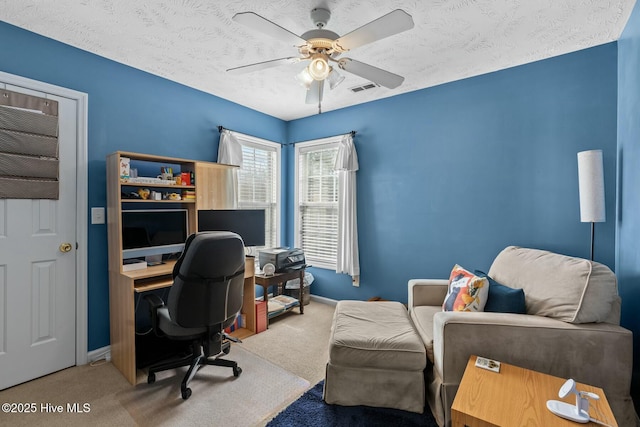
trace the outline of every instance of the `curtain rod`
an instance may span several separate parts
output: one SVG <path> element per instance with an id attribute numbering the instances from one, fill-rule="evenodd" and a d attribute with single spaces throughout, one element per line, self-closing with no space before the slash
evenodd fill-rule
<path id="1" fill-rule="evenodd" d="M 220 125 L 218 126 L 217 126 L 219 134 L 220 132 L 221 134 L 223 130 L 228 130 L 228 131 L 237 133 L 255 138 L 262 139 L 266 139 L 264 138 L 258 137 L 256 136 L 241 132 L 233 130 L 226 128 L 221 125 Z"/>
<path id="2" fill-rule="evenodd" d="M 220 133 L 224 130 L 227 130 L 235 132 L 238 132 L 224 127 L 222 125 L 218 125 L 220 126 L 217 126 L 218 130 Z"/>
<path id="3" fill-rule="evenodd" d="M 255 137 L 255 136 L 240 132 L 236 131 L 226 128 L 221 125 L 217 126 L 219 134 L 220 132 L 221 134 L 223 130 L 227 130 L 233 132 L 240 133 L 246 135 L 251 136 L 255 138 L 263 139 L 264 138 Z M 310 140 L 298 141 L 290 143 L 282 144 L 280 145 L 293 145 L 299 143 L 316 140 L 314 139 L 308 139 Z M 343 135 L 347 135 L 345 134 L 339 134 L 337 135 L 329 136 L 321 138 L 315 138 L 317 139 L 321 139 L 334 137 Z M 353 130 L 347 133 L 353 137 L 355 136 L 357 132 Z"/>
<path id="4" fill-rule="evenodd" d="M 305 142 L 312 141 L 319 139 L 322 139 L 335 137 L 344 135 L 349 134 L 353 137 L 355 136 L 357 132 L 353 130 L 344 134 L 341 134 L 330 136 L 320 138 L 316 138 L 302 141 L 298 141 L 290 143 L 284 144 L 285 145 L 292 145 Z"/>

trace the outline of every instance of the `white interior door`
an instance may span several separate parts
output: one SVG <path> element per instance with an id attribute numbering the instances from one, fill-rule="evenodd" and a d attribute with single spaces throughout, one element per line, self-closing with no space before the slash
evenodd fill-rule
<path id="1" fill-rule="evenodd" d="M 76 187 L 77 101 L 66 98 L 22 88 L 0 81 L 1 88 L 55 100 L 59 102 L 59 200 L 0 199 L 0 390 L 56 371 L 76 364 Z M 65 243 L 71 243 L 71 251 L 63 252 L 60 248 Z"/>

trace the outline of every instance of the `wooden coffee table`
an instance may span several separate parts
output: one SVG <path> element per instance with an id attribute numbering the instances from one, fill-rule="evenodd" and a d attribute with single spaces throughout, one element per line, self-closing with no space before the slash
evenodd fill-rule
<path id="1" fill-rule="evenodd" d="M 558 391 L 567 379 L 560 378 L 507 364 L 501 363 L 500 372 L 496 373 L 475 366 L 476 357 L 471 355 L 451 409 L 452 427 L 541 426 L 575 427 L 580 426 L 598 426 L 593 422 L 579 424 L 559 417 L 550 412 L 546 406 L 547 400 L 561 400 L 575 405 L 575 394 L 562 400 L 558 396 Z M 590 400 L 590 416 L 613 427 L 618 427 L 603 390 L 597 387 L 577 383 L 577 390 L 593 392 L 600 396 L 599 400 Z"/>

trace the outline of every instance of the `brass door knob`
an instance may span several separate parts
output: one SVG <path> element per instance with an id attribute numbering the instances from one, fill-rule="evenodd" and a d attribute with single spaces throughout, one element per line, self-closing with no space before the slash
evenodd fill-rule
<path id="1" fill-rule="evenodd" d="M 59 250 L 64 253 L 69 252 L 72 250 L 72 246 L 71 243 L 63 243 L 59 246 Z"/>

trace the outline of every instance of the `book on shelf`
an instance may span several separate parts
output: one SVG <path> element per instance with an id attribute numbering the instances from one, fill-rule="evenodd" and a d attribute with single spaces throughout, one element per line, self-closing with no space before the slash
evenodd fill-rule
<path id="1" fill-rule="evenodd" d="M 126 157 L 120 157 L 119 171 L 120 179 L 122 182 L 126 182 L 129 180 L 130 176 L 130 158 Z"/>
<path id="2" fill-rule="evenodd" d="M 290 309 L 299 305 L 299 301 L 292 297 L 285 295 L 278 295 L 268 299 L 268 318 L 274 317 Z"/>
<path id="3" fill-rule="evenodd" d="M 278 295 L 274 297 L 269 299 L 269 302 L 273 301 L 277 303 L 282 305 L 285 310 L 287 310 L 291 308 L 299 305 L 299 300 L 290 296 L 284 295 Z"/>
<path id="4" fill-rule="evenodd" d="M 239 314 L 236 318 L 233 324 L 223 330 L 228 334 L 235 331 L 235 330 L 246 327 L 246 316 L 243 314 Z"/>
<path id="5" fill-rule="evenodd" d="M 182 193 L 182 198 L 186 200 L 194 200 L 196 199 L 196 195 L 194 190 L 183 190 Z"/>
<path id="6" fill-rule="evenodd" d="M 271 299 L 269 299 L 268 302 L 267 306 L 268 312 L 268 316 L 271 317 L 278 315 L 284 312 L 286 310 L 285 309 L 284 305 L 278 302 Z"/>
<path id="7" fill-rule="evenodd" d="M 255 334 L 265 331 L 267 328 L 267 320 L 266 303 L 262 300 L 256 300 L 255 305 L 255 315 L 256 319 L 255 324 Z"/>

